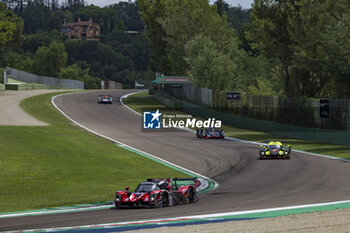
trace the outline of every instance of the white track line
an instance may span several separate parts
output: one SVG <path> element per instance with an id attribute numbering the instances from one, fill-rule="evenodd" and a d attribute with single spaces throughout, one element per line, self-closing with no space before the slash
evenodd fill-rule
<path id="1" fill-rule="evenodd" d="M 79 208 L 70 208 L 58 210 L 50 210 L 36 211 L 32 211 L 16 213 L 12 213 L 4 214 L 0 215 L 0 218 L 5 218 L 18 217 L 36 215 L 54 214 L 57 213 L 63 213 L 78 212 L 92 210 L 107 209 L 112 207 L 115 205 L 104 205 L 100 206 L 83 207 Z"/>
<path id="2" fill-rule="evenodd" d="M 141 116 L 143 115 L 139 113 L 123 103 L 122 99 L 126 98 L 131 95 L 141 92 L 143 91 L 137 91 L 139 92 L 134 92 L 124 95 L 120 98 L 120 103 L 125 107 L 136 114 L 140 116 Z"/>
<path id="3" fill-rule="evenodd" d="M 109 223 L 101 224 L 87 225 L 67 227 L 50 228 L 44 229 L 38 229 L 26 230 L 23 232 L 39 232 L 37 231 L 44 232 L 55 231 L 76 230 L 80 229 L 83 230 L 91 230 L 95 228 L 114 228 L 120 226 L 126 226 L 136 224 L 145 224 L 150 223 L 157 224 L 161 224 L 168 225 L 161 222 L 166 222 L 171 223 L 171 221 L 192 220 L 209 220 L 207 219 L 213 220 L 220 219 L 220 217 L 232 217 L 242 215 L 252 214 L 265 213 L 279 211 L 284 211 L 296 209 L 310 208 L 327 206 L 331 205 L 344 204 L 350 203 L 350 199 L 346 201 L 342 201 L 322 203 L 313 204 L 292 206 L 274 208 L 258 209 L 256 210 L 238 211 L 222 213 L 206 214 L 199 215 L 185 216 L 169 218 L 156 219 L 148 220 L 142 220 L 122 222 Z M 20 231 L 11 231 L 12 233 L 17 232 L 22 232 Z"/>
<path id="4" fill-rule="evenodd" d="M 51 101 L 55 108 L 60 112 L 68 119 L 75 124 L 84 129 L 94 134 L 114 142 L 118 144 L 146 155 L 155 159 L 161 161 L 170 165 L 177 168 L 193 174 L 204 179 L 210 180 L 211 181 L 215 184 L 213 189 L 212 190 L 216 189 L 219 185 L 217 182 L 203 175 L 188 169 L 175 164 L 163 159 L 151 154 L 133 147 L 122 142 L 106 136 L 101 134 L 86 127 L 71 118 L 60 109 L 54 102 L 55 98 L 64 95 L 68 95 L 66 94 L 62 94 L 60 95 L 54 96 Z M 78 94 L 76 93 L 69 93 L 69 95 Z M 120 99 L 120 101 L 123 97 L 123 95 Z M 122 105 L 125 106 L 122 102 L 121 100 Z M 132 94 L 137 93 L 136 91 Z M 128 107 L 127 107 L 127 108 L 131 109 Z"/>
<path id="5" fill-rule="evenodd" d="M 214 183 L 214 187 L 212 190 L 216 189 L 219 185 L 217 182 L 203 175 L 165 160 L 158 157 L 149 153 L 143 151 L 128 145 L 120 141 L 111 138 L 96 132 L 84 126 L 71 118 L 66 114 L 56 105 L 54 101 L 55 101 L 56 97 L 67 95 L 71 95 L 80 93 L 79 91 L 74 93 L 70 93 L 62 94 L 52 97 L 51 102 L 56 109 L 63 115 L 72 122 L 82 128 L 94 134 L 104 138 L 122 146 L 146 155 L 164 163 L 168 164 L 181 170 L 191 173 L 196 176 L 200 177 L 201 182 L 201 186 L 198 188 L 204 189 L 208 186 L 208 182 L 205 180 L 209 180 Z M 24 216 L 35 215 L 47 214 L 62 213 L 78 211 L 83 211 L 99 209 L 104 208 L 109 208 L 114 205 L 105 205 L 101 207 L 101 206 L 95 207 L 97 206 L 78 208 L 73 208 L 57 210 L 30 211 L 26 212 L 18 213 L 11 213 L 0 215 L 0 218 L 4 218 Z M 135 111 L 124 104 L 120 98 L 122 105 L 135 113 L 141 115 Z M 125 96 L 131 95 L 139 92 L 134 92 L 126 95 Z"/>

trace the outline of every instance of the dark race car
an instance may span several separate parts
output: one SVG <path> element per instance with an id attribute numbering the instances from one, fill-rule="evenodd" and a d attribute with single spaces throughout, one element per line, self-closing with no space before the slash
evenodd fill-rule
<path id="1" fill-rule="evenodd" d="M 196 134 L 198 138 L 205 138 L 220 139 L 224 139 L 225 137 L 225 135 L 224 130 L 220 129 L 212 128 L 207 128 L 203 129 L 197 129 Z"/>
<path id="2" fill-rule="evenodd" d="M 266 145 L 260 145 L 259 148 L 259 159 L 290 159 L 291 147 L 290 145 L 284 145 L 280 142 L 276 141 L 271 141 L 273 142 L 270 142 Z"/>
<path id="3" fill-rule="evenodd" d="M 201 182 L 196 178 L 177 178 L 159 179 L 151 178 L 139 184 L 134 192 L 130 192 L 128 187 L 125 188 L 125 191 L 117 191 L 115 201 L 115 207 L 120 208 L 147 207 L 162 207 L 189 203 L 193 203 L 198 201 L 198 197 L 196 195 L 196 189 L 200 186 Z M 182 181 L 183 184 L 179 186 L 178 181 Z M 194 184 L 188 184 L 189 181 Z"/>
<path id="4" fill-rule="evenodd" d="M 108 95 L 99 95 L 98 99 L 98 103 L 108 103 L 112 104 L 113 101 L 112 96 Z"/>

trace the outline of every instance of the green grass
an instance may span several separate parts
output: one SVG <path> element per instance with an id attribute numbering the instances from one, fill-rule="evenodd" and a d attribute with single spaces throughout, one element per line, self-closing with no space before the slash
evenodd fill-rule
<path id="1" fill-rule="evenodd" d="M 142 108 L 149 108 L 153 109 L 159 107 L 163 108 L 165 106 L 161 105 L 158 101 L 156 101 L 153 95 L 148 95 L 147 92 L 142 92 L 132 95 L 125 99 L 123 99 L 123 103 L 127 104 L 129 107 L 136 111 L 140 113 L 142 112 Z M 168 109 L 168 111 L 173 111 L 172 109 Z"/>
<path id="2" fill-rule="evenodd" d="M 50 126 L 32 127 L 0 126 L 0 175 L 1 179 L 0 186 L 0 212 L 34 209 L 85 203 L 92 203 L 113 200 L 115 191 L 130 185 L 131 190 L 142 180 L 151 177 L 186 177 L 184 174 L 152 161 L 122 148 L 107 140 L 89 133 L 73 125 L 52 106 L 50 101 L 53 94 L 47 94 L 26 99 L 20 104 L 25 111 L 42 121 L 47 122 Z"/>
<path id="3" fill-rule="evenodd" d="M 30 83 L 23 82 L 21 81 L 8 78 L 7 81 L 8 84 L 19 84 L 18 90 L 25 90 L 42 89 L 66 89 L 68 88 L 63 88 L 54 86 L 46 85 L 47 84 Z M 5 89 L 5 86 L 4 87 Z"/>
<path id="4" fill-rule="evenodd" d="M 350 159 L 350 146 L 337 145 L 320 142 L 289 138 L 268 133 L 237 128 L 225 125 L 222 127 L 225 131 L 226 136 L 228 136 L 245 140 L 260 142 L 265 142 L 273 140 L 279 140 L 284 143 L 291 144 L 293 149 L 296 149 L 310 152 L 334 156 L 342 158 Z M 156 100 L 154 96 L 150 96 L 145 92 L 143 92 L 143 97 L 136 97 L 136 98 L 132 95 L 122 101 L 131 108 L 140 113 L 141 113 L 143 108 L 148 109 L 153 109 L 162 108 L 162 113 L 168 114 L 185 113 L 179 111 L 167 108 Z M 142 96 L 142 93 L 137 95 Z"/>
<path id="5" fill-rule="evenodd" d="M 18 80 L 16 80 L 9 78 L 7 79 L 7 83 L 18 83 L 23 84 L 26 83 Z"/>
<path id="6" fill-rule="evenodd" d="M 28 83 L 12 79 L 8 78 L 7 81 L 7 83 L 11 84 L 15 83 L 19 83 L 19 90 L 24 90 L 41 89 L 66 89 L 68 88 L 64 88 L 53 86 L 48 85 L 44 84 L 32 83 Z"/>
<path id="7" fill-rule="evenodd" d="M 134 98 L 139 97 L 147 97 L 148 96 L 149 97 L 154 95 L 150 95 L 149 96 L 148 91 L 141 91 L 135 94 L 132 94 L 133 99 Z"/>
<path id="8" fill-rule="evenodd" d="M 25 84 L 20 84 L 19 86 L 19 90 L 24 90 L 41 89 L 66 89 L 68 88 L 64 88 L 53 86 L 43 84 L 31 83 L 23 83 Z"/>

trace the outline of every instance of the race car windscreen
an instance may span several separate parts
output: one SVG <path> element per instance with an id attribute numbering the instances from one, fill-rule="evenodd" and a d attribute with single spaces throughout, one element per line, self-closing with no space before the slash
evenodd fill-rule
<path id="1" fill-rule="evenodd" d="M 208 133 L 212 134 L 216 134 L 217 132 L 218 131 L 213 128 L 208 128 Z"/>
<path id="2" fill-rule="evenodd" d="M 279 145 L 269 145 L 268 148 L 270 150 L 279 149 L 282 147 Z"/>
<path id="3" fill-rule="evenodd" d="M 159 190 L 159 186 L 158 188 L 157 184 L 153 183 L 142 183 L 140 184 L 139 184 L 135 191 L 136 192 L 151 192 L 149 191 Z"/>

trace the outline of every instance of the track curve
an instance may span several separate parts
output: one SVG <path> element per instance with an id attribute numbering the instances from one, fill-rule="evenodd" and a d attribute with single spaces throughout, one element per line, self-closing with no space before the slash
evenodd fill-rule
<path id="1" fill-rule="evenodd" d="M 0 231 L 84 225 L 159 218 L 255 209 L 345 200 L 350 199 L 350 164 L 343 161 L 326 159 L 299 153 L 293 152 L 291 160 L 272 160 L 262 161 L 256 160 L 257 154 L 257 149 L 256 145 L 226 140 L 205 140 L 197 139 L 193 133 L 177 130 L 171 132 L 147 133 L 141 131 L 141 118 L 116 101 L 120 96 L 132 92 L 131 90 L 118 90 L 112 91 L 86 92 L 58 97 L 55 102 L 69 117 L 90 129 L 144 151 L 216 180 L 220 185 L 216 190 L 199 195 L 200 201 L 195 204 L 156 209 L 146 209 L 116 210 L 112 209 L 60 214 L 0 219 Z M 115 101 L 112 105 L 100 105 L 96 102 L 98 94 L 112 94 Z"/>

